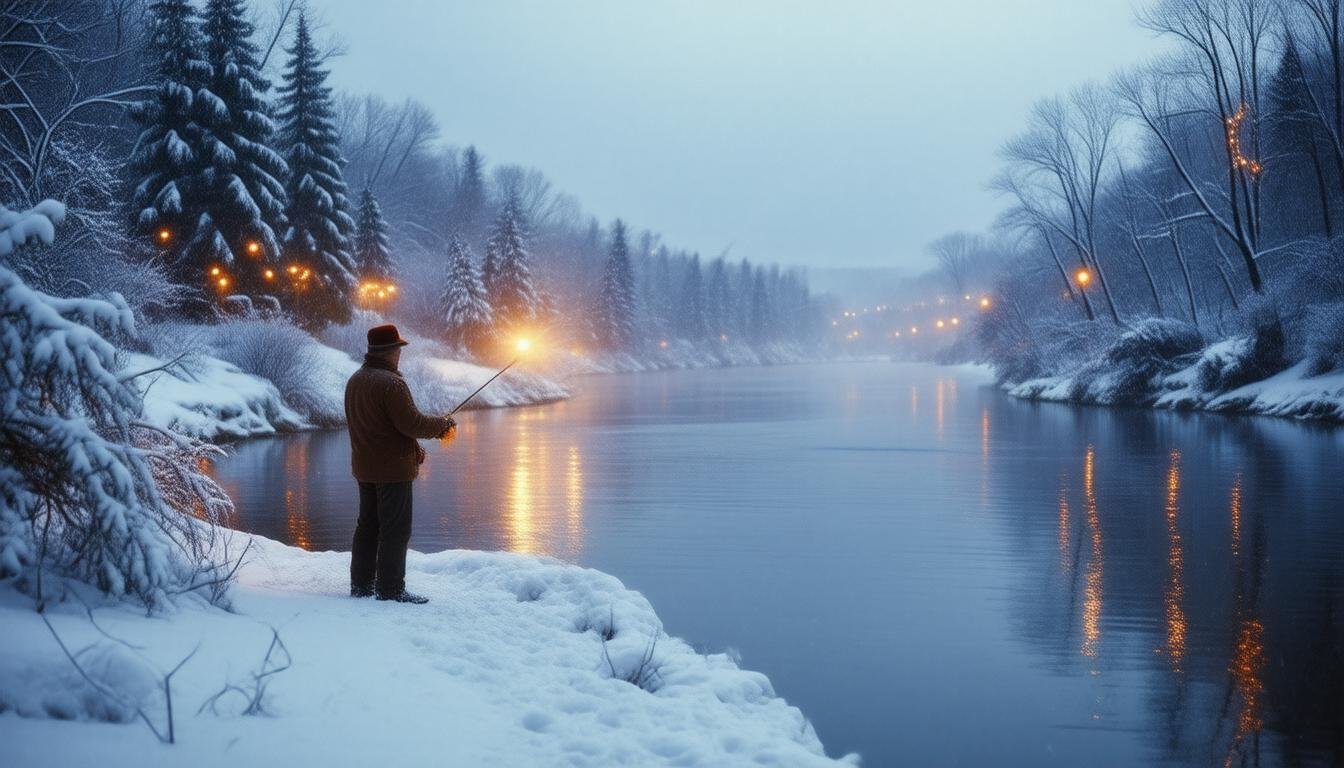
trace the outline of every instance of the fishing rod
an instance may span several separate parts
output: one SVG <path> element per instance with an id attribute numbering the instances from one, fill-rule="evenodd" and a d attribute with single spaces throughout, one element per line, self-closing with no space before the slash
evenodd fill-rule
<path id="1" fill-rule="evenodd" d="M 509 363 L 497 372 L 484 383 L 459 403 L 448 413 L 449 418 L 454 415 L 470 401 L 484 390 L 487 386 L 506 372 L 522 359 L 523 354 L 530 348 L 531 342 L 527 339 L 519 339 L 515 345 L 518 353 Z"/>

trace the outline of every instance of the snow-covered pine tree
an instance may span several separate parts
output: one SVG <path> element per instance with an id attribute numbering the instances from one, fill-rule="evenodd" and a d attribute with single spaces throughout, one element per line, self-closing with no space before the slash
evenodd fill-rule
<path id="1" fill-rule="evenodd" d="M 706 321 L 708 333 L 713 337 L 728 336 L 732 324 L 731 320 L 732 310 L 727 267 L 723 258 L 719 257 L 712 261 L 709 267 L 705 293 Z"/>
<path id="2" fill-rule="evenodd" d="M 286 49 L 289 57 L 278 92 L 280 129 L 278 145 L 283 149 L 288 169 L 286 217 L 289 225 L 283 238 L 286 258 L 311 270 L 309 279 L 295 281 L 293 297 L 293 311 L 302 324 L 312 327 L 349 321 L 357 278 L 349 241 L 356 225 L 347 211 L 349 206 L 330 88 L 325 85 L 328 72 L 321 67 L 320 56 L 312 41 L 304 9 L 299 11 L 293 45 Z"/>
<path id="3" fill-rule="evenodd" d="M 496 330 L 505 332 L 534 320 L 539 297 L 533 285 L 526 247 L 526 227 L 518 201 L 511 197 L 500 211 L 487 243 L 483 275 L 483 281 L 489 303 L 493 311 Z"/>
<path id="4" fill-rule="evenodd" d="M 703 279 L 699 255 L 695 253 L 686 266 L 679 297 L 678 322 L 678 336 L 697 342 L 706 337 L 705 305 Z"/>
<path id="5" fill-rule="evenodd" d="M 484 173 L 484 161 L 473 144 L 464 151 L 458 180 L 451 199 L 450 224 L 456 232 L 469 242 L 475 241 L 479 244 L 483 226 L 482 218 L 485 212 L 486 192 Z"/>
<path id="6" fill-rule="evenodd" d="M 21 576 L 41 602 L 45 573 L 82 579 L 115 596 L 133 596 L 150 605 L 162 604 L 171 594 L 211 582 L 223 585 L 229 578 L 219 564 L 211 564 L 211 543 L 205 539 L 232 506 L 225 493 L 198 468 L 214 449 L 139 422 L 142 400 L 126 376 L 116 370 L 116 350 L 100 333 L 134 334 L 133 312 L 121 301 L 55 298 L 29 288 L 10 270 L 0 266 L 0 389 L 5 395 L 0 401 L 0 577 Z M 33 239 L 50 244 L 65 207 L 49 199 L 23 214 L 0 207 L 0 261 Z"/>
<path id="7" fill-rule="evenodd" d="M 385 282 L 393 276 L 386 222 L 383 218 L 380 205 L 371 189 L 366 186 L 361 193 L 357 214 L 354 242 L 354 254 L 356 266 L 360 278 L 377 282 Z"/>
<path id="8" fill-rule="evenodd" d="M 157 0 L 148 9 L 147 75 L 155 87 L 150 97 L 132 107 L 131 116 L 142 129 L 128 164 L 132 186 L 131 199 L 135 231 L 161 255 L 173 279 L 187 286 L 199 297 L 202 285 L 199 264 L 194 270 L 183 258 L 186 235 L 200 214 L 200 201 L 193 177 L 195 166 L 203 160 L 204 132 L 192 113 L 196 90 L 205 84 L 211 70 L 205 61 L 194 10 L 189 0 Z"/>
<path id="9" fill-rule="evenodd" d="M 609 254 L 605 265 L 598 304 L 596 325 L 600 342 L 609 349 L 623 351 L 628 350 L 634 339 L 635 298 L 633 273 L 629 257 L 625 224 L 619 219 L 613 223 Z"/>
<path id="10" fill-rule="evenodd" d="M 768 339 L 770 332 L 770 316 L 769 297 L 766 274 L 763 268 L 757 267 L 751 280 L 751 290 L 749 304 L 748 335 L 753 343 L 762 343 Z"/>
<path id="11" fill-rule="evenodd" d="M 493 314 L 486 296 L 486 291 L 473 261 L 470 247 L 460 235 L 455 234 L 450 241 L 447 279 L 440 303 L 441 314 L 444 324 L 445 337 L 450 344 L 479 353 L 485 349 L 490 335 Z"/>
<path id="12" fill-rule="evenodd" d="M 280 270 L 281 243 L 278 234 L 284 227 L 286 163 L 269 145 L 274 128 L 264 96 L 271 85 L 262 75 L 244 0 L 207 0 L 201 27 L 211 74 L 206 87 L 196 92 L 195 116 L 206 132 L 205 156 L 195 180 L 202 196 L 203 210 L 194 223 L 185 247 L 202 284 L 208 283 L 219 295 L 273 296 L 280 281 L 290 274 Z M 302 279 L 302 270 L 294 271 L 295 280 Z"/>

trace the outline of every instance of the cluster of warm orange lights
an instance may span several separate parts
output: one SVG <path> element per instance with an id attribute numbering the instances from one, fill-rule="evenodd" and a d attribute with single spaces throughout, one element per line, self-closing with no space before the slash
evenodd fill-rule
<path id="1" fill-rule="evenodd" d="M 1247 171 L 1253 176 L 1257 176 L 1262 171 L 1262 165 L 1257 161 L 1246 156 L 1242 149 L 1240 137 L 1240 128 L 1247 114 L 1247 105 L 1243 102 L 1234 115 L 1226 119 L 1228 145 L 1234 166 Z"/>
<path id="2" fill-rule="evenodd" d="M 397 290 L 396 285 L 389 283 L 380 283 L 372 281 L 365 281 L 360 286 L 360 294 L 363 299 L 370 300 L 374 298 L 381 299 L 385 299 L 395 294 Z"/>
<path id="3" fill-rule="evenodd" d="M 212 280 L 221 291 L 228 289 L 231 284 L 231 278 L 218 266 L 210 267 L 209 274 Z"/>

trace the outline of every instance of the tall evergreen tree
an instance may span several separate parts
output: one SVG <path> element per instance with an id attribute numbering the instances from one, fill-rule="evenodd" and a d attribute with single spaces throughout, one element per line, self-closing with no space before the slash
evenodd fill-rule
<path id="1" fill-rule="evenodd" d="M 764 269 L 758 267 L 755 271 L 750 283 L 751 287 L 749 306 L 748 336 L 755 343 L 760 343 L 765 341 L 769 338 L 770 332 L 769 318 L 770 312 L 766 273 Z"/>
<path id="2" fill-rule="evenodd" d="M 708 272 L 705 294 L 705 314 L 707 329 L 711 336 L 728 335 L 732 325 L 731 318 L 732 309 L 727 267 L 723 258 L 720 257 L 711 262 Z"/>
<path id="3" fill-rule="evenodd" d="M 484 285 L 497 327 L 505 331 L 533 320 L 538 306 L 538 295 L 533 284 L 526 247 L 526 226 L 517 200 L 511 197 L 501 209 L 488 240 L 483 271 Z"/>
<path id="4" fill-rule="evenodd" d="M 128 165 L 133 185 L 131 199 L 137 231 L 158 248 L 176 280 L 199 291 L 202 286 L 199 265 L 194 270 L 184 261 L 186 234 L 200 214 L 200 196 L 193 178 L 194 167 L 204 159 L 205 136 L 193 113 L 196 90 L 206 83 L 210 70 L 203 58 L 202 42 L 196 25 L 195 12 L 188 0 L 160 0 L 149 7 L 148 76 L 156 86 L 151 96 L 133 107 L 132 117 L 142 128 Z"/>
<path id="5" fill-rule="evenodd" d="M 682 338 L 698 341 L 706 337 L 705 307 L 702 270 L 701 269 L 699 255 L 695 253 L 687 264 L 681 287 L 677 317 L 679 334 Z"/>
<path id="6" fill-rule="evenodd" d="M 324 84 L 329 73 L 323 69 L 310 34 L 305 11 L 299 11 L 294 41 L 286 51 L 290 56 L 278 91 L 280 128 L 279 139 L 289 169 L 286 216 L 289 226 L 283 238 L 286 256 L 312 270 L 312 278 L 295 285 L 294 310 L 306 324 L 320 326 L 332 322 L 348 322 L 356 280 L 354 260 L 349 248 L 354 222 L 347 211 L 349 203 L 341 169 L 343 162 L 334 117 L 331 89 Z"/>
<path id="7" fill-rule="evenodd" d="M 385 282 L 393 276 L 386 222 L 383 218 L 380 206 L 370 187 L 365 187 L 361 194 L 357 215 L 354 242 L 354 253 L 356 268 L 361 279 Z"/>
<path id="8" fill-rule="evenodd" d="M 440 300 L 440 309 L 446 338 L 450 344 L 480 353 L 485 347 L 490 333 L 493 314 L 486 296 L 485 288 L 473 262 L 470 246 L 456 233 L 451 240 L 448 258 L 448 271 L 446 284 Z"/>
<path id="9" fill-rule="evenodd" d="M 474 146 L 467 147 L 463 155 L 457 186 L 452 195 L 450 223 L 458 233 L 470 242 L 480 237 L 483 225 L 486 201 L 486 191 L 484 175 L 484 161 Z"/>
<path id="10" fill-rule="evenodd" d="M 283 231 L 287 167 L 283 158 L 270 147 L 273 125 L 264 95 L 271 85 L 262 75 L 244 0 L 207 0 L 201 27 L 211 74 L 205 87 L 196 93 L 195 112 L 206 133 L 206 151 L 196 177 L 204 204 L 187 244 L 189 257 L 206 277 L 217 267 L 226 273 L 220 279 L 232 281 L 220 286 L 224 292 L 254 295 L 275 293 L 274 284 L 283 278 L 280 266 L 281 243 L 277 233 Z"/>
<path id="11" fill-rule="evenodd" d="M 629 256 L 625 225 L 619 218 L 613 223 L 610 249 L 603 275 L 600 295 L 597 310 L 597 328 L 600 340 L 607 348 L 615 350 L 628 350 L 634 339 L 635 296 L 633 274 Z"/>
<path id="12" fill-rule="evenodd" d="M 734 309 L 734 322 L 738 334 L 749 340 L 754 341 L 752 330 L 752 305 L 754 286 L 754 275 L 752 266 L 748 260 L 744 258 L 739 264 L 732 287 L 732 293 Z"/>
<path id="13" fill-rule="evenodd" d="M 1327 239 L 1333 236 L 1333 202 L 1340 188 L 1331 177 L 1325 149 L 1329 142 L 1314 107 L 1306 73 L 1293 35 L 1287 34 L 1278 67 L 1268 85 L 1269 102 L 1273 105 L 1266 122 L 1266 133 L 1274 154 L 1280 155 L 1279 169 L 1266 180 L 1275 205 L 1268 207 L 1268 218 L 1281 229 L 1280 237 L 1301 237 L 1323 233 Z M 1307 179 L 1314 194 L 1305 195 Z"/>

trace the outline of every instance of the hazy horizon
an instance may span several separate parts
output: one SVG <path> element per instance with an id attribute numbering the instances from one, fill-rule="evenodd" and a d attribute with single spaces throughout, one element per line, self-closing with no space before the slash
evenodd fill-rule
<path id="1" fill-rule="evenodd" d="M 1000 203 L 985 185 L 998 166 L 997 150 L 1021 125 L 1032 102 L 1143 59 L 1158 44 L 1134 23 L 1131 0 L 1088 3 L 978 0 L 957 10 L 870 2 L 847 4 L 844 17 L 829 3 L 623 3 L 600 0 L 558 4 L 517 1 L 457 5 L 400 0 L 381 2 L 376 24 L 363 17 L 365 4 L 318 0 L 312 6 L 348 47 L 332 64 L 336 88 L 422 100 L 440 117 L 445 143 L 477 146 L 490 161 L 534 165 L 606 222 L 617 216 L 663 233 L 668 242 L 711 255 L 731 246 L 733 256 L 796 265 L 922 268 L 926 243 L 950 230 L 991 224 Z"/>

